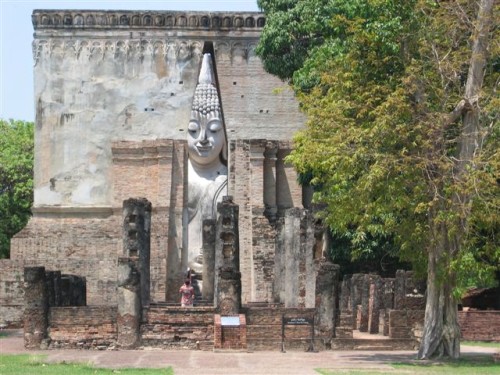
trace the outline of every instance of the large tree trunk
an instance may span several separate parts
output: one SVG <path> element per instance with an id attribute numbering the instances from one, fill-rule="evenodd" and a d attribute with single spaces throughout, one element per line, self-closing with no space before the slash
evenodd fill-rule
<path id="1" fill-rule="evenodd" d="M 445 356 L 453 358 L 458 358 L 460 354 L 460 330 L 458 322 L 457 302 L 452 293 L 456 280 L 454 272 L 450 270 L 450 259 L 455 250 L 453 243 L 449 241 L 447 226 L 443 223 L 438 224 L 431 218 L 431 227 L 433 242 L 428 254 L 427 296 L 425 314 L 424 332 L 418 354 L 418 359 L 427 359 Z"/>
<path id="2" fill-rule="evenodd" d="M 461 215 L 457 224 L 461 228 L 451 237 L 445 223 L 437 223 L 432 218 L 430 223 L 433 241 L 428 256 L 428 267 L 427 296 L 423 337 L 418 354 L 418 359 L 425 359 L 444 356 L 455 358 L 460 357 L 460 329 L 458 323 L 457 303 L 452 294 L 456 281 L 455 275 L 450 266 L 451 260 L 455 258 L 460 248 L 462 237 L 467 228 L 467 216 L 470 211 L 470 197 L 466 192 L 455 194 L 452 200 L 455 209 L 459 208 Z M 453 176 L 455 183 L 460 184 L 472 163 L 475 154 L 479 146 L 480 133 L 479 110 L 479 98 L 484 76 L 484 69 L 486 64 L 490 29 L 492 22 L 495 0 L 480 0 L 478 13 L 472 48 L 464 100 L 457 106 L 462 117 L 463 124 L 458 146 L 458 156 L 453 169 Z M 459 119 L 455 112 L 451 114 L 454 119 Z"/>

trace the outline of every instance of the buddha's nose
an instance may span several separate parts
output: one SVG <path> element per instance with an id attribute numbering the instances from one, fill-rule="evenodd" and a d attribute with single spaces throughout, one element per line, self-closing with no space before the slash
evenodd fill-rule
<path id="1" fill-rule="evenodd" d="M 205 127 L 203 127 L 201 128 L 200 139 L 200 143 L 204 143 L 208 142 L 207 140 L 207 136 Z"/>

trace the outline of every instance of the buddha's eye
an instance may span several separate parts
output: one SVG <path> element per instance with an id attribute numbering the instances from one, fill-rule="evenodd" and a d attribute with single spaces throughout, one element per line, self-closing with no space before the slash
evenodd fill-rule
<path id="1" fill-rule="evenodd" d="M 214 132 L 216 132 L 222 129 L 222 125 L 220 121 L 212 121 L 208 124 L 207 128 L 211 131 Z"/>
<path id="2" fill-rule="evenodd" d="M 189 132 L 194 133 L 198 131 L 200 127 L 199 123 L 195 121 L 190 121 L 188 126 L 188 130 Z"/>

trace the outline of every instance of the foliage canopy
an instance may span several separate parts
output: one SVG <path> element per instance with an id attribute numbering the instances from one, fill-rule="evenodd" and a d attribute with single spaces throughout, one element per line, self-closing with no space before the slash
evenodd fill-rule
<path id="1" fill-rule="evenodd" d="M 10 238 L 25 226 L 31 214 L 31 208 L 33 201 L 33 152 L 34 142 L 33 123 L 13 120 L 8 121 L 0 120 L 0 258 L 5 258 L 9 256 Z"/>
<path id="2" fill-rule="evenodd" d="M 450 241 L 455 233 L 462 233 L 460 250 L 450 264 L 459 274 L 462 287 L 468 284 L 491 284 L 495 270 L 500 262 L 499 229 L 499 130 L 498 122 L 500 103 L 497 90 L 500 77 L 499 26 L 492 28 L 490 48 L 480 100 L 480 142 L 472 162 L 464 167 L 467 173 L 458 172 L 461 123 L 449 118 L 464 96 L 477 8 L 476 1 L 460 0 L 449 2 L 422 1 L 342 0 L 260 0 L 258 5 L 266 12 L 267 21 L 258 49 L 267 70 L 292 84 L 297 94 L 301 107 L 308 117 L 307 129 L 295 136 L 295 150 L 289 159 L 316 187 L 315 201 L 326 203 L 325 220 L 336 235 L 349 239 L 355 256 L 364 250 L 369 238 L 389 238 L 398 246 L 399 256 L 421 267 L 426 264 L 426 252 L 436 240 L 432 226 L 445 224 Z M 498 19 L 498 5 L 493 14 Z M 467 196 L 464 202 L 457 198 Z"/>

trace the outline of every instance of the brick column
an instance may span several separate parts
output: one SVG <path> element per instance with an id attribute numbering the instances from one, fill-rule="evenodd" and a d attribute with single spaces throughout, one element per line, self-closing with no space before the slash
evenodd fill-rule
<path id="1" fill-rule="evenodd" d="M 277 215 L 276 188 L 276 165 L 278 148 L 275 142 L 267 142 L 264 153 L 264 203 L 265 209 L 264 214 L 272 224 L 276 221 Z"/>
<path id="2" fill-rule="evenodd" d="M 123 201 L 123 248 L 125 257 L 134 258 L 138 258 L 138 270 L 140 274 L 141 290 L 141 302 L 142 306 L 149 306 L 150 298 L 150 259 L 151 215 L 152 207 L 150 202 L 144 198 L 131 198 Z"/>
<path id="3" fill-rule="evenodd" d="M 383 307 L 383 324 L 382 331 L 384 336 L 389 336 L 389 312 L 394 306 L 394 300 L 395 278 L 384 278 L 383 281 L 383 291 L 381 296 L 382 300 L 381 303 Z"/>
<path id="4" fill-rule="evenodd" d="M 202 295 L 204 300 L 213 301 L 214 299 L 215 264 L 215 233 L 216 229 L 215 220 L 211 219 L 207 219 L 203 221 L 202 235 L 203 237 L 203 285 Z"/>
<path id="5" fill-rule="evenodd" d="M 251 201 L 253 212 L 257 210 L 261 210 L 259 214 L 263 214 L 264 208 L 264 173 L 265 175 L 264 166 L 264 153 L 265 147 L 259 142 L 255 141 L 250 144 L 250 165 L 251 181 L 250 180 L 251 187 Z"/>
<path id="6" fill-rule="evenodd" d="M 49 303 L 49 298 L 47 288 L 45 271 L 45 267 L 24 267 L 24 313 L 23 317 L 24 325 L 24 346 L 28 349 L 41 349 L 42 343 L 47 338 Z"/>
<path id="7" fill-rule="evenodd" d="M 381 278 L 377 275 L 371 275 L 370 280 L 370 286 L 369 309 L 369 316 L 368 329 L 369 333 L 374 334 L 379 333 L 380 311 L 383 308 L 382 303 L 382 293 L 383 283 Z"/>
<path id="8" fill-rule="evenodd" d="M 221 349 L 222 347 L 222 332 L 221 319 L 221 315 L 215 313 L 214 318 L 214 349 Z"/>
<path id="9" fill-rule="evenodd" d="M 344 275 L 341 286 L 341 290 L 339 306 L 340 310 L 350 310 L 351 308 L 350 297 L 351 275 Z"/>
<path id="10" fill-rule="evenodd" d="M 217 206 L 219 217 L 217 222 L 216 237 L 216 256 L 217 284 L 215 288 L 217 307 L 222 315 L 238 315 L 241 307 L 241 274 L 239 270 L 239 233 L 238 221 L 239 207 L 232 202 L 232 197 L 226 196 Z"/>
<path id="11" fill-rule="evenodd" d="M 328 341 L 332 339 L 334 335 L 334 330 L 337 312 L 336 305 L 337 296 L 339 292 L 338 283 L 339 273 L 340 267 L 337 265 L 322 259 L 318 265 L 316 280 L 316 329 L 319 335 L 320 336 Z"/>
<path id="12" fill-rule="evenodd" d="M 364 275 L 362 284 L 361 305 L 361 315 L 360 324 L 358 328 L 360 332 L 368 332 L 369 313 L 368 312 L 369 308 L 370 286 L 370 275 Z"/>
<path id="13" fill-rule="evenodd" d="M 117 329 L 118 333 L 117 342 L 118 346 L 129 349 L 137 347 L 140 342 L 141 299 L 141 276 L 138 269 L 137 259 L 127 258 L 118 258 L 118 287 L 117 291 L 118 297 L 118 304 Z"/>
<path id="14" fill-rule="evenodd" d="M 357 312 L 358 308 L 357 306 L 361 304 L 362 296 L 362 288 L 364 276 L 363 274 L 353 274 L 351 278 L 350 297 L 351 305 L 351 309 L 353 316 L 353 329 L 358 329 L 357 324 Z"/>
<path id="15" fill-rule="evenodd" d="M 397 270 L 396 273 L 394 283 L 394 304 L 393 308 L 396 310 L 401 310 L 405 308 L 405 278 L 406 274 L 404 270 Z"/>
<path id="16" fill-rule="evenodd" d="M 284 280 L 285 298 L 284 303 L 286 307 L 298 307 L 299 303 L 299 285 L 301 241 L 300 235 L 301 231 L 301 219 L 303 212 L 303 210 L 299 208 L 293 208 L 286 210 L 285 215 L 284 233 L 285 255 L 284 254 L 285 270 Z"/>
<path id="17" fill-rule="evenodd" d="M 283 303 L 286 299 L 285 292 L 285 283 L 286 267 L 285 260 L 286 256 L 285 233 L 285 218 L 281 217 L 276 222 L 275 256 L 274 254 L 275 262 L 275 275 L 273 283 L 273 302 Z"/>

